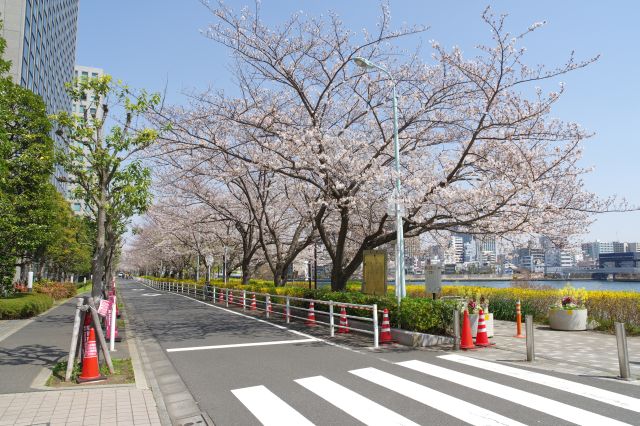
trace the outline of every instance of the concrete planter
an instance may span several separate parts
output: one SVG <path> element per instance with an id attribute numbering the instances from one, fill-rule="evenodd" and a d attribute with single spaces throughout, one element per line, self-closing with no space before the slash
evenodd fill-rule
<path id="1" fill-rule="evenodd" d="M 485 319 L 485 323 L 488 337 L 494 337 L 494 322 L 492 313 L 487 313 L 489 314 L 484 314 Z M 479 314 L 471 314 L 469 315 L 471 326 L 472 332 L 472 336 L 476 338 L 477 332 L 478 318 Z M 461 323 L 462 325 L 462 320 Z"/>
<path id="2" fill-rule="evenodd" d="M 436 335 L 398 329 L 392 328 L 391 332 L 393 340 L 402 345 L 414 347 L 425 347 L 443 345 L 453 345 L 453 337 Z"/>
<path id="3" fill-rule="evenodd" d="M 550 327 L 555 330 L 574 331 L 582 331 L 587 329 L 587 309 L 549 309 L 548 314 Z"/>

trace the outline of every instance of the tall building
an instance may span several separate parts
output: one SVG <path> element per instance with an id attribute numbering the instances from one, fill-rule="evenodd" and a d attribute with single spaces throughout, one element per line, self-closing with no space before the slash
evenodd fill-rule
<path id="1" fill-rule="evenodd" d="M 86 97 L 72 102 L 72 113 L 82 117 L 87 113 L 88 117 L 102 118 L 103 110 L 96 107 L 95 97 L 93 93 L 87 93 Z M 103 69 L 78 65 L 76 65 L 74 71 L 74 77 L 80 80 L 84 79 L 86 80 L 100 77 L 104 75 Z M 79 199 L 75 199 L 72 194 L 74 188 L 70 185 L 69 190 L 69 197 L 72 210 L 77 215 L 87 216 L 89 213 L 84 201 Z M 102 104 L 103 99 L 99 99 L 98 105 Z"/>
<path id="2" fill-rule="evenodd" d="M 65 84 L 73 79 L 75 59 L 77 23 L 79 0 L 0 0 L 0 17 L 4 22 L 2 35 L 8 43 L 4 58 L 11 61 L 10 75 L 15 82 L 41 96 L 45 102 L 47 113 L 56 113 L 60 111 L 71 112 L 71 100 L 65 89 Z M 65 185 L 54 178 L 63 175 L 63 170 L 56 165 L 53 182 L 61 193 L 66 194 Z M 52 136 L 58 149 L 64 148 L 61 139 L 52 132 Z"/>
<path id="3" fill-rule="evenodd" d="M 464 259 L 464 238 L 459 235 L 451 235 L 449 246 L 445 254 L 445 263 L 454 264 L 458 264 L 463 263 Z"/>

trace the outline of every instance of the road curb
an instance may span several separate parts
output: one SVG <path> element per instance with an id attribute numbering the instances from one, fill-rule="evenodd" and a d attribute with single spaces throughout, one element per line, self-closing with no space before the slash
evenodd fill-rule
<path id="1" fill-rule="evenodd" d="M 130 329 L 136 329 L 135 338 L 142 362 L 143 370 L 157 403 L 159 413 L 163 424 L 171 425 L 196 424 L 201 421 L 209 425 L 214 425 L 210 418 L 202 412 L 198 404 L 184 382 L 142 318 L 135 315 L 135 308 L 123 297 L 127 312 L 131 313 L 129 319 Z"/>

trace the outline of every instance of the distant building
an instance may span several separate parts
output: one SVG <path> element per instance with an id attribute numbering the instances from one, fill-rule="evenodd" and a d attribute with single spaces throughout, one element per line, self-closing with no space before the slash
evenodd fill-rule
<path id="1" fill-rule="evenodd" d="M 569 268 L 575 266 L 576 261 L 572 250 L 568 249 L 561 249 L 553 248 L 545 251 L 545 266 L 550 267 Z"/>
<path id="2" fill-rule="evenodd" d="M 618 267 L 631 267 L 636 268 L 640 267 L 640 252 L 626 252 L 624 253 L 604 253 L 599 256 L 599 263 L 601 268 Z"/>
<path id="3" fill-rule="evenodd" d="M 602 242 L 598 240 L 594 242 L 583 243 L 581 246 L 583 253 L 584 257 L 590 259 L 597 260 L 600 254 L 614 253 L 614 242 Z"/>
<path id="4" fill-rule="evenodd" d="M 640 243 L 636 242 L 629 242 L 627 248 L 629 253 L 630 252 L 640 252 Z"/>
<path id="5" fill-rule="evenodd" d="M 459 264 L 464 262 L 464 240 L 462 236 L 456 235 L 452 235 L 450 239 L 449 246 L 445 253 L 445 264 Z"/>
<path id="6" fill-rule="evenodd" d="M 405 246 L 405 257 L 420 257 L 424 255 L 421 244 L 420 235 L 415 237 L 411 237 L 404 240 Z"/>
<path id="7" fill-rule="evenodd" d="M 518 250 L 518 255 L 520 267 L 531 272 L 544 272 L 545 264 L 545 256 L 543 248 L 523 248 Z"/>
<path id="8" fill-rule="evenodd" d="M 13 81 L 41 96 L 46 106 L 47 113 L 51 114 L 61 111 L 71 112 L 71 100 L 65 89 L 65 83 L 72 81 L 75 61 L 77 23 L 79 0 L 0 0 L 0 18 L 5 22 L 1 35 L 7 40 L 7 47 L 4 58 L 11 61 L 10 75 Z M 52 182 L 60 192 L 66 196 L 66 186 L 55 178 L 65 175 L 60 166 L 56 166 Z M 53 130 L 51 135 L 58 149 L 65 149 L 61 139 Z"/>
<path id="9" fill-rule="evenodd" d="M 85 97 L 72 103 L 72 113 L 83 118 L 86 112 L 88 120 L 94 117 L 99 119 L 103 117 L 103 112 L 101 108 L 96 108 L 95 98 L 93 93 L 87 93 Z M 77 79 L 91 79 L 103 76 L 105 72 L 99 68 L 76 65 L 74 71 L 74 77 Z M 75 215 L 88 216 L 89 212 L 84 201 L 85 200 L 76 199 L 71 195 L 74 189 L 73 185 L 68 187 L 70 205 Z M 102 104 L 102 99 L 100 99 L 98 104 Z"/>
<path id="10" fill-rule="evenodd" d="M 622 253 L 627 252 L 628 243 L 624 242 L 612 242 L 613 253 Z"/>

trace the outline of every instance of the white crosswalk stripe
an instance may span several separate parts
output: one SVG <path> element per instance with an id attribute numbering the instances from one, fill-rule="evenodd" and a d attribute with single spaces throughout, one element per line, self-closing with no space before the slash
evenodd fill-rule
<path id="1" fill-rule="evenodd" d="M 458 355 L 452 354 L 438 357 L 439 358 L 458 363 L 513 377 L 519 379 L 550 387 L 605 403 L 636 412 L 640 412 L 640 399 L 631 397 L 595 387 L 572 381 L 543 374 L 495 363 Z"/>
<path id="2" fill-rule="evenodd" d="M 627 423 L 533 393 L 444 367 L 416 360 L 395 363 L 396 365 L 482 392 L 487 397 L 501 399 L 579 425 L 626 425 Z M 349 370 L 352 375 L 389 390 L 468 424 L 480 426 L 524 426 L 530 419 L 524 418 L 525 413 L 515 414 L 513 419 L 488 409 L 486 404 L 474 404 L 438 390 L 399 376 L 373 367 Z M 323 376 L 313 376 L 294 380 L 295 382 L 355 419 L 367 425 L 417 425 L 414 421 L 346 387 Z M 571 394 L 599 401 L 622 409 L 640 412 L 640 399 L 564 379 L 496 363 L 454 354 L 438 356 L 448 362 L 465 365 L 552 388 Z M 295 425 L 306 426 L 314 424 L 265 386 L 254 386 L 230 391 L 264 425 Z M 422 411 L 412 411 L 414 416 Z"/>
<path id="3" fill-rule="evenodd" d="M 313 424 L 293 408 L 264 386 L 256 386 L 237 389 L 231 391 L 249 410 L 264 426 L 281 426 L 285 425 L 290 426 L 313 426 Z"/>
<path id="4" fill-rule="evenodd" d="M 378 425 L 382 426 L 395 425 L 417 425 L 417 424 L 401 415 L 396 413 L 345 387 L 322 376 L 317 376 L 295 380 L 297 383 L 339 408 L 358 420 L 368 425 Z"/>
<path id="5" fill-rule="evenodd" d="M 481 389 L 485 393 L 544 413 L 552 416 L 567 420 L 578 425 L 591 425 L 595 426 L 608 425 L 627 425 L 625 423 L 554 400 L 470 375 L 417 360 L 396 363 L 398 365 L 441 379 L 474 389 Z"/>
<path id="6" fill-rule="evenodd" d="M 524 426 L 523 424 L 491 411 L 416 383 L 379 370 L 374 368 L 366 368 L 350 371 L 350 373 L 384 387 L 429 406 L 472 425 L 484 426 L 493 425 L 514 425 Z"/>

